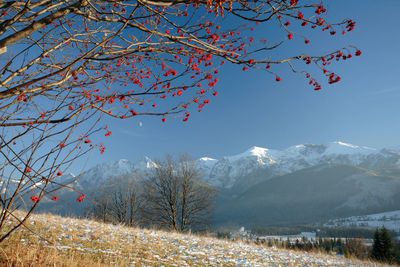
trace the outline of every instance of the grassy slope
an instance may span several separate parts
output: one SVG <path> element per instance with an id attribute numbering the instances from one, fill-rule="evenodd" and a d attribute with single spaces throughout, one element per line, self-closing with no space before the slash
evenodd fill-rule
<path id="1" fill-rule="evenodd" d="M 161 231 L 126 227 L 118 225 L 105 224 L 89 220 L 66 218 L 47 214 L 33 215 L 27 225 L 41 236 L 41 239 L 22 228 L 8 240 L 0 244 L 0 266 L 105 266 L 109 265 L 132 266 L 254 266 L 377 266 L 372 263 L 346 259 L 328 255 L 283 250 L 239 242 L 234 242 L 212 238 Z M 43 241 L 44 237 L 48 241 Z"/>

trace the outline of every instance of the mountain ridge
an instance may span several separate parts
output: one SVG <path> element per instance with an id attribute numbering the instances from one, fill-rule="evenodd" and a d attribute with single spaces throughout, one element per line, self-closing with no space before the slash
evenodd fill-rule
<path id="1" fill-rule="evenodd" d="M 311 144 L 302 144 L 289 147 L 281 150 L 265 148 L 254 146 L 241 153 L 216 159 L 209 157 L 202 157 L 196 160 L 203 176 L 203 180 L 213 185 L 222 190 L 230 190 L 236 193 L 240 193 L 260 182 L 275 177 L 291 173 L 306 168 L 323 164 L 348 164 L 365 168 L 372 171 L 376 170 L 389 172 L 400 173 L 400 152 L 384 148 L 378 149 L 350 144 L 338 141 L 323 145 Z M 130 174 L 135 172 L 143 173 L 155 166 L 154 161 L 148 157 L 144 157 L 138 162 L 134 163 L 126 159 L 122 159 L 114 162 L 108 162 L 99 164 L 83 172 L 80 176 L 80 184 L 86 184 L 87 186 L 104 182 L 107 178 Z M 385 173 L 385 175 L 390 175 L 390 173 Z"/>
<path id="2" fill-rule="evenodd" d="M 334 218 L 361 215 L 370 212 L 382 212 L 400 208 L 400 185 L 400 152 L 389 149 L 377 149 L 349 144 L 338 141 L 323 145 L 311 144 L 303 144 L 277 150 L 254 146 L 241 153 L 216 159 L 208 157 L 198 158 L 197 163 L 203 174 L 203 180 L 215 186 L 218 192 L 215 225 L 223 224 L 227 222 L 240 225 L 299 223 L 305 223 L 314 220 L 325 220 Z M 136 177 L 144 177 L 145 173 L 156 165 L 152 159 L 145 157 L 140 161 L 135 163 L 125 159 L 100 164 L 83 172 L 73 185 L 77 189 L 90 195 L 98 186 L 120 176 L 129 175 Z M 71 203 L 67 208 L 57 207 L 65 214 L 79 213 L 86 204 L 77 207 L 76 203 Z M 76 192 L 70 191 L 62 199 L 75 199 Z M 301 188 L 306 196 L 303 196 L 293 188 Z M 335 194 L 339 196 L 340 202 L 334 198 Z M 391 199 L 396 199 L 399 204 L 394 203 Z"/>

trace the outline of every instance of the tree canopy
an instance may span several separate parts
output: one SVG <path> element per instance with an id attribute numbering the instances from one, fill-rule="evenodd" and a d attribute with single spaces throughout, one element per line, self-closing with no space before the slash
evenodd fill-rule
<path id="1" fill-rule="evenodd" d="M 138 1 L 120 0 L 30 0 L 25 1 L 1 1 L 0 6 L 0 109 L 1 196 L 0 229 L 13 217 L 17 223 L 2 236 L 1 241 L 23 224 L 30 213 L 43 198 L 58 200 L 56 189 L 67 186 L 61 178 L 72 163 L 92 150 L 105 153 L 106 145 L 95 140 L 99 134 L 109 136 L 113 133 L 108 126 L 98 124 L 104 116 L 125 119 L 146 115 L 159 116 L 162 123 L 176 116 L 187 122 L 193 110 L 200 111 L 218 94 L 219 75 L 228 63 L 239 65 L 245 71 L 252 68 L 267 71 L 279 83 L 283 78 L 273 70 L 276 64 L 288 64 L 288 69 L 303 75 L 314 90 L 322 90 L 322 85 L 308 69 L 313 65 L 331 85 L 342 79 L 330 69 L 330 63 L 361 55 L 361 51 L 351 45 L 322 55 L 310 55 L 300 52 L 289 57 L 283 57 L 275 52 L 277 48 L 293 39 L 303 38 L 305 47 L 311 42 L 299 29 L 322 30 L 328 37 L 354 30 L 355 22 L 349 19 L 333 23 L 328 21 L 324 4 L 320 1 L 276 0 L 230 0 L 142 0 Z M 281 29 L 285 37 L 273 40 L 274 36 L 261 37 L 253 34 L 256 29 L 268 24 Z M 27 207 L 29 212 L 22 218 L 16 218 L 12 212 L 21 205 Z M 84 192 L 78 192 L 77 201 L 84 201 Z M 31 203 L 20 201 L 27 197 L 31 198 Z"/>

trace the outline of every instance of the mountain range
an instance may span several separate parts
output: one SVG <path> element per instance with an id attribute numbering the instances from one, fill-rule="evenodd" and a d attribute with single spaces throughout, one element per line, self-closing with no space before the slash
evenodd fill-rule
<path id="1" fill-rule="evenodd" d="M 354 216 L 400 209 L 400 151 L 396 149 L 376 149 L 337 141 L 322 145 L 308 144 L 297 145 L 281 150 L 253 147 L 242 153 L 217 159 L 203 157 L 197 160 L 199 167 L 202 171 L 204 181 L 214 185 L 218 190 L 214 226 L 233 225 L 275 225 L 307 223 L 341 217 Z M 139 172 L 144 172 L 154 167 L 156 163 L 146 157 L 136 163 L 124 159 L 114 162 L 102 163 L 82 173 L 79 180 L 74 183 L 74 187 L 83 192 L 89 192 L 98 185 L 112 181 L 112 178 Z M 44 201 L 42 209 L 69 215 L 82 212 L 82 208 L 75 203 L 66 205 L 52 203 Z M 63 199 L 73 198 L 74 191 L 65 190 L 61 193 Z"/>

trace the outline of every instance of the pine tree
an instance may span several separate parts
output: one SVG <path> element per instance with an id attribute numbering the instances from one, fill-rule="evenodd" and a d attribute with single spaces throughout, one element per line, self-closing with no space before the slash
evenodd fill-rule
<path id="1" fill-rule="evenodd" d="M 385 227 L 384 226 L 381 230 L 377 229 L 376 230 L 374 236 L 374 241 L 372 249 L 371 257 L 378 261 L 387 262 L 391 262 L 393 257 L 392 256 L 392 252 L 393 244 L 390 236 L 389 233 Z"/>
<path id="2" fill-rule="evenodd" d="M 383 261 L 388 262 L 390 263 L 392 260 L 392 252 L 393 244 L 390 236 L 388 231 L 384 226 L 381 230 L 381 234 L 382 250 Z"/>
<path id="3" fill-rule="evenodd" d="M 381 233 L 379 229 L 377 228 L 374 234 L 374 238 L 372 250 L 371 255 L 372 258 L 379 261 L 382 261 L 383 257 L 382 258 L 383 252 L 381 237 Z"/>

